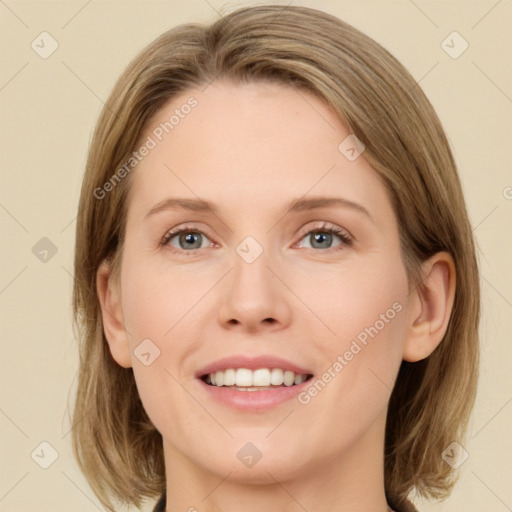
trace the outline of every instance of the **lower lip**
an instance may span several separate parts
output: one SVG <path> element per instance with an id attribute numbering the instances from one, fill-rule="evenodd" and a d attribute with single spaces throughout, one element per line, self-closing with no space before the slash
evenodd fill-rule
<path id="1" fill-rule="evenodd" d="M 277 387 L 273 389 L 258 391 L 239 391 L 222 386 L 215 386 L 206 384 L 202 379 L 198 379 L 199 383 L 209 395 L 213 399 L 221 403 L 240 410 L 247 411 L 252 411 L 269 409 L 294 398 L 308 386 L 312 382 L 313 378 L 309 379 L 297 385 Z"/>

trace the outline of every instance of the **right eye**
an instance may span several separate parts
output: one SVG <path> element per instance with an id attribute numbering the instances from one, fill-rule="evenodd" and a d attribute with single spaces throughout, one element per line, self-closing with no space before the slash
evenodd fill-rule
<path id="1" fill-rule="evenodd" d="M 167 233 L 162 240 L 161 245 L 171 247 L 173 252 L 181 253 L 185 253 L 188 255 L 196 254 L 199 249 L 212 246 L 212 243 L 203 245 L 204 238 L 207 238 L 206 234 L 200 230 L 186 226 L 181 228 L 172 230 Z M 172 243 L 175 238 L 178 247 Z"/>

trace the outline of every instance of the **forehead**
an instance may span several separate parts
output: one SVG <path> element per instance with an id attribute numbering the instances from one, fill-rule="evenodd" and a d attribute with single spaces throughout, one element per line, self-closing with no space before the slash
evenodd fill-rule
<path id="1" fill-rule="evenodd" d="M 309 193 L 316 195 L 337 192 L 345 196 L 368 196 L 372 201 L 382 190 L 377 175 L 362 156 L 351 162 L 339 149 L 340 144 L 349 134 L 347 127 L 328 105 L 313 94 L 284 85 L 271 83 L 234 84 L 227 82 L 214 82 L 204 89 L 190 89 L 169 101 L 156 115 L 143 135 L 142 142 L 151 140 L 151 148 L 135 168 L 132 186 L 132 198 L 135 208 L 146 209 L 168 195 L 198 197 L 223 203 L 256 208 L 271 201 L 288 202 Z"/>

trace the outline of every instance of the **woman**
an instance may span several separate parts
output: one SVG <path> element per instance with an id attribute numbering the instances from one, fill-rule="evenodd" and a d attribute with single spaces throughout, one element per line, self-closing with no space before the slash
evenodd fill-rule
<path id="1" fill-rule="evenodd" d="M 446 498 L 456 481 L 450 458 L 463 458 L 463 438 L 476 393 L 480 294 L 474 244 L 456 167 L 440 122 L 427 98 L 404 67 L 376 42 L 335 17 L 311 8 L 272 5 L 238 9 L 209 26 L 186 24 L 167 31 L 139 54 L 120 77 L 103 109 L 91 144 L 80 201 L 76 237 L 74 309 L 82 343 L 73 443 L 76 459 L 96 494 L 108 510 L 114 510 L 113 499 L 139 507 L 145 497 L 161 496 L 154 511 L 309 510 L 398 512 L 416 510 L 408 498 L 412 490 L 427 498 Z"/>

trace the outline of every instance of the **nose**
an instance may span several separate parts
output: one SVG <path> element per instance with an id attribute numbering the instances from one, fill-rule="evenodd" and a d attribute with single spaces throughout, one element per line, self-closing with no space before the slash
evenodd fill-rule
<path id="1" fill-rule="evenodd" d="M 290 303 L 290 292 L 279 273 L 278 265 L 271 262 L 265 250 L 252 263 L 235 253 L 233 260 L 233 268 L 226 277 L 225 282 L 220 292 L 220 306 L 218 310 L 218 319 L 223 327 L 253 333 L 262 330 L 277 330 L 285 328 L 289 325 L 291 316 Z"/>

